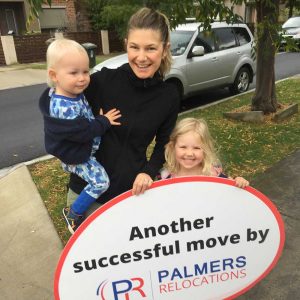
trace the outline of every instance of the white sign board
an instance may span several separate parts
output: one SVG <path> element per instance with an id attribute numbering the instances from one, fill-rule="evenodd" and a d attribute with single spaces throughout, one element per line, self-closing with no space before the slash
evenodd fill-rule
<path id="1" fill-rule="evenodd" d="M 62 253 L 55 275 L 54 289 L 55 299 L 124 300 L 152 299 L 157 300 L 218 299 L 233 299 L 248 290 L 269 273 L 279 259 L 284 243 L 284 229 L 281 217 L 273 203 L 265 196 L 251 187 L 244 189 L 236 188 L 232 180 L 221 178 L 196 176 L 171 179 L 156 182 L 144 195 L 132 196 L 130 191 L 123 194 L 106 203 L 87 219 L 71 238 Z"/>

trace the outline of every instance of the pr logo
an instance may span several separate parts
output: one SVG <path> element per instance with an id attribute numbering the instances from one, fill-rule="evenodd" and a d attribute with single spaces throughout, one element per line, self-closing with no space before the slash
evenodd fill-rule
<path id="1" fill-rule="evenodd" d="M 130 295 L 134 294 L 135 296 L 135 300 L 137 295 L 140 298 L 144 298 L 147 296 L 146 295 L 143 289 L 142 289 L 144 285 L 144 280 L 140 277 L 135 277 L 137 278 L 125 279 L 111 282 L 111 285 L 106 285 L 110 282 L 108 280 L 102 281 L 97 290 L 96 294 L 102 298 L 99 299 L 104 300 L 108 300 L 112 299 L 117 300 L 130 300 Z M 108 294 L 113 296 L 113 298 L 107 297 L 107 293 Z"/>

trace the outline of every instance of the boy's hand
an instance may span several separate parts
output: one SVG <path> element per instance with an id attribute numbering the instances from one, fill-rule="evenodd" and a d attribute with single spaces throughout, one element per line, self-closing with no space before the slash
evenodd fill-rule
<path id="1" fill-rule="evenodd" d="M 119 122 L 115 122 L 115 120 L 121 117 L 120 111 L 114 108 L 114 109 L 109 110 L 107 113 L 103 114 L 103 110 L 101 108 L 99 114 L 102 115 L 103 115 L 108 118 L 111 125 L 121 125 L 121 123 Z"/>

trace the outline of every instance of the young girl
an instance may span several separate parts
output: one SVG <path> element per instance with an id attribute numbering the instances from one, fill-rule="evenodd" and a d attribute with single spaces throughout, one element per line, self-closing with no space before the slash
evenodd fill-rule
<path id="1" fill-rule="evenodd" d="M 223 174 L 214 146 L 213 140 L 210 134 L 207 124 L 203 119 L 189 118 L 185 118 L 178 122 L 173 131 L 170 137 L 170 140 L 165 149 L 166 167 L 161 174 L 162 179 L 183 176 L 201 175 L 223 177 L 227 178 L 227 176 Z M 235 177 L 236 186 L 243 188 L 249 185 L 248 181 L 241 177 Z"/>
<path id="2" fill-rule="evenodd" d="M 104 114 L 101 109 L 95 118 L 82 92 L 88 87 L 90 81 L 89 72 L 89 61 L 88 56 L 84 48 L 79 44 L 73 40 L 59 39 L 51 43 L 47 51 L 47 61 L 48 85 L 52 87 L 49 94 L 51 98 L 49 103 L 45 101 L 40 102 L 40 107 L 44 116 L 45 138 L 45 147 L 47 152 L 55 156 L 61 160 L 63 169 L 68 172 L 78 175 L 88 183 L 71 206 L 63 209 L 63 214 L 69 230 L 72 234 L 82 222 L 86 211 L 96 200 L 100 195 L 106 191 L 109 185 L 109 178 L 103 166 L 98 162 L 94 156 L 100 145 L 101 136 L 113 125 L 121 125 L 116 120 L 121 117 L 120 111 L 116 109 L 112 109 Z"/>

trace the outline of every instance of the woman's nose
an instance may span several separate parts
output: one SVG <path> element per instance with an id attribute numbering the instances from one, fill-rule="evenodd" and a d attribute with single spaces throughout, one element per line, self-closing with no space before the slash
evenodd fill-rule
<path id="1" fill-rule="evenodd" d="M 140 50 L 138 54 L 138 60 L 141 61 L 145 61 L 147 59 L 146 54 L 144 50 Z"/>

